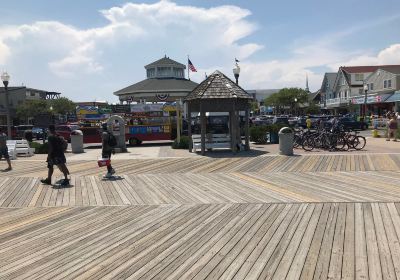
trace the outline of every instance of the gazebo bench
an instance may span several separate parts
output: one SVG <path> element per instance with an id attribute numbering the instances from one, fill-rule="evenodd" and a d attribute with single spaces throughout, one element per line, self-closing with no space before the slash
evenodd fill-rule
<path id="1" fill-rule="evenodd" d="M 21 154 L 27 156 L 33 156 L 34 154 L 35 149 L 34 148 L 30 148 L 28 141 L 24 139 L 20 140 L 16 140 L 15 145 L 15 149 L 17 156 Z"/>
<path id="2" fill-rule="evenodd" d="M 231 149 L 231 139 L 229 135 L 227 134 L 207 134 L 205 138 L 205 149 L 210 150 L 208 149 L 223 148 Z M 199 134 L 195 134 L 193 135 L 192 136 L 192 140 L 194 152 L 196 152 L 196 150 L 201 150 L 201 135 Z"/>

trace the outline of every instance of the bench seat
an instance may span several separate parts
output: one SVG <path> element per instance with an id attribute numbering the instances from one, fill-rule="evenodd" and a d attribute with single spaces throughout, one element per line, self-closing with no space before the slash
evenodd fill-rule
<path id="1" fill-rule="evenodd" d="M 34 149 L 32 148 L 30 148 L 28 141 L 23 139 L 24 140 L 16 140 L 16 146 L 15 144 L 16 150 L 15 148 L 17 156 L 18 155 L 33 156 L 34 154 Z"/>
<path id="2" fill-rule="evenodd" d="M 207 134 L 205 140 L 205 147 L 207 150 L 212 149 L 217 149 L 222 148 L 227 149 L 231 149 L 231 143 L 230 136 L 226 134 Z M 192 137 L 193 148 L 196 153 L 197 150 L 201 150 L 201 135 L 197 134 L 193 134 Z"/>

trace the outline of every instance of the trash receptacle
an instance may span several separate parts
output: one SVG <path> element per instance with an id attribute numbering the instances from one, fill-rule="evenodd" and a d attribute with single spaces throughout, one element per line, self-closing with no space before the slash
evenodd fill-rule
<path id="1" fill-rule="evenodd" d="M 72 153 L 82 153 L 84 152 L 83 147 L 83 134 L 81 130 L 75 130 L 71 132 L 71 145 Z"/>
<path id="2" fill-rule="evenodd" d="M 293 155 L 293 142 L 294 134 L 292 129 L 288 127 L 284 127 L 279 131 L 278 136 L 279 134 L 279 144 L 280 154 L 289 156 Z"/>

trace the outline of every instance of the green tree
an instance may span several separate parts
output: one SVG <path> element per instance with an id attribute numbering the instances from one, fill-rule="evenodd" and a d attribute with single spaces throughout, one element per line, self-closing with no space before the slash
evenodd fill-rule
<path id="1" fill-rule="evenodd" d="M 251 110 L 250 108 L 250 110 L 254 112 L 258 112 L 259 110 L 258 102 L 251 102 L 250 105 Z"/>
<path id="2" fill-rule="evenodd" d="M 34 117 L 40 114 L 50 113 L 50 105 L 48 101 L 47 103 L 47 100 L 38 99 L 40 100 L 27 100 L 23 103 L 17 106 L 16 108 L 16 112 L 17 116 L 21 119 L 26 119 L 32 117 Z"/>
<path id="3" fill-rule="evenodd" d="M 300 88 L 282 88 L 279 92 L 275 93 L 268 97 L 264 100 L 264 104 L 268 106 L 274 107 L 276 111 L 281 111 L 282 109 L 287 110 L 294 112 L 296 108 L 300 104 L 306 103 L 308 100 L 308 93 L 304 90 Z"/>
<path id="4" fill-rule="evenodd" d="M 64 115 L 68 113 L 72 113 L 75 112 L 76 107 L 75 103 L 71 100 L 65 97 L 61 97 L 61 98 L 51 100 L 50 103 L 53 109 L 53 112 L 56 114 Z"/>
<path id="5" fill-rule="evenodd" d="M 314 102 L 310 102 L 308 107 L 305 108 L 304 111 L 306 114 L 316 114 L 320 113 L 320 109 L 321 110 L 319 106 L 315 103 Z"/>

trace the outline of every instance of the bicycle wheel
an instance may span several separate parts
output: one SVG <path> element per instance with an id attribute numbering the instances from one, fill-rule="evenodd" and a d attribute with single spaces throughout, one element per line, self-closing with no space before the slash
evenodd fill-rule
<path id="1" fill-rule="evenodd" d="M 293 148 L 298 148 L 301 144 L 301 136 L 295 134 L 294 136 L 293 143 Z"/>
<path id="2" fill-rule="evenodd" d="M 348 147 L 346 139 L 343 137 L 337 136 L 339 137 L 332 137 L 335 138 L 334 141 L 334 146 L 333 144 L 334 149 L 339 150 L 343 150 L 347 151 L 348 149 Z"/>
<path id="3" fill-rule="evenodd" d="M 302 148 L 306 151 L 312 151 L 314 149 L 315 145 L 314 139 L 311 137 L 306 137 L 303 139 Z"/>
<path id="4" fill-rule="evenodd" d="M 363 149 L 365 147 L 366 143 L 366 138 L 362 136 L 356 136 L 356 138 L 354 142 L 354 146 L 353 144 L 354 149 L 359 150 Z"/>

